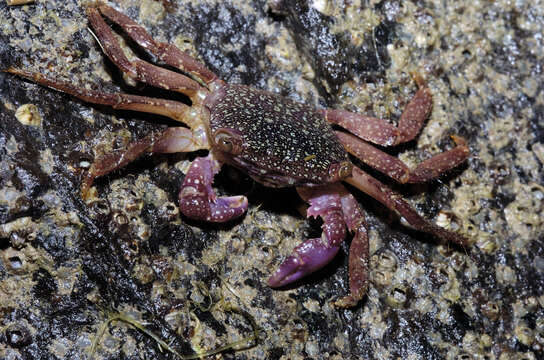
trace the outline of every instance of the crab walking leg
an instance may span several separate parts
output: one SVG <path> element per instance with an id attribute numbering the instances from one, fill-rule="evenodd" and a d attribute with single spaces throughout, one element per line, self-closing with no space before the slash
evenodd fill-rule
<path id="1" fill-rule="evenodd" d="M 145 153 L 166 153 L 191 152 L 203 148 L 202 144 L 206 142 L 206 138 L 200 139 L 187 128 L 179 127 L 172 127 L 158 133 L 153 133 L 128 145 L 125 149 L 118 150 L 104 154 L 95 160 L 86 174 L 82 182 L 81 189 L 82 198 L 87 199 L 90 188 L 95 178 L 106 175 L 132 162 Z"/>
<path id="2" fill-rule="evenodd" d="M 197 220 L 213 222 L 224 222 L 238 217 L 245 213 L 248 206 L 248 202 L 246 196 L 217 197 L 212 187 L 213 177 L 220 171 L 221 163 L 210 154 L 206 157 L 197 158 L 193 161 L 182 185 L 179 195 L 179 203 L 180 211 L 187 217 Z"/>
<path id="3" fill-rule="evenodd" d="M 96 34 L 97 39 L 104 52 L 113 63 L 129 76 L 134 79 L 151 85 L 157 87 L 182 93 L 190 97 L 193 102 L 200 101 L 199 96 L 199 92 L 208 92 L 195 81 L 186 76 L 154 65 L 139 59 L 130 62 L 125 55 L 109 26 L 104 21 L 96 8 L 91 7 L 87 9 L 87 15 L 92 27 Z"/>
<path id="4" fill-rule="evenodd" d="M 176 121 L 181 122 L 187 125 L 195 132 L 202 132 L 203 126 L 202 122 L 199 118 L 199 112 L 180 102 L 169 100 L 119 93 L 106 93 L 74 86 L 68 83 L 56 80 L 46 77 L 41 74 L 14 68 L 8 68 L 5 72 L 12 73 L 31 80 L 39 84 L 71 95 L 86 102 L 90 103 L 110 106 L 114 109 L 137 111 L 161 115 L 166 116 Z"/>
<path id="5" fill-rule="evenodd" d="M 401 195 L 396 193 L 380 182 L 356 167 L 354 167 L 351 176 L 344 180 L 382 203 L 390 209 L 394 211 L 407 221 L 407 223 L 417 230 L 431 234 L 443 241 L 454 243 L 462 246 L 466 246 L 470 245 L 468 239 L 457 233 L 449 231 L 427 220 L 419 215 L 407 202 L 402 199 Z"/>
<path id="6" fill-rule="evenodd" d="M 355 306 L 361 300 L 365 294 L 368 286 L 369 260 L 369 242 L 364 213 L 355 198 L 342 186 L 343 191 L 340 191 L 345 224 L 354 234 L 349 251 L 349 278 L 350 294 L 341 298 L 334 303 L 336 306 L 346 308 Z"/>
<path id="7" fill-rule="evenodd" d="M 432 108 L 432 96 L 430 91 L 421 78 L 415 77 L 420 88 L 406 107 L 402 114 L 397 127 L 384 120 L 372 117 L 361 115 L 344 110 L 330 109 L 322 111 L 327 121 L 340 126 L 348 130 L 355 135 L 364 140 L 383 146 L 391 146 L 406 142 L 414 139 L 419 132 L 425 120 L 428 116 Z"/>
<path id="8" fill-rule="evenodd" d="M 98 10 L 105 16 L 123 28 L 126 33 L 138 44 L 143 48 L 149 51 L 167 64 L 183 71 L 197 77 L 205 83 L 208 84 L 218 79 L 217 75 L 208 69 L 201 63 L 183 52 L 175 46 L 167 43 L 157 42 L 150 36 L 144 28 L 125 15 L 106 5 L 99 5 Z"/>
<path id="9" fill-rule="evenodd" d="M 437 177 L 457 166 L 468 158 L 469 154 L 469 150 L 464 139 L 453 135 L 452 138 L 457 145 L 455 148 L 436 155 L 418 164 L 414 170 L 407 167 L 401 160 L 386 153 L 350 134 L 340 131 L 336 131 L 337 136 L 345 147 L 347 151 L 358 158 L 366 164 L 396 180 L 400 183 L 417 183 L 424 182 Z"/>

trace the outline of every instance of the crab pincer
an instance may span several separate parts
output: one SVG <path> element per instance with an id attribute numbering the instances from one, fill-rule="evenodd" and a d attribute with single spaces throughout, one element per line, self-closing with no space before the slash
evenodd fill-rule
<path id="1" fill-rule="evenodd" d="M 179 202 L 180 210 L 188 217 L 197 220 L 213 222 L 225 222 L 237 218 L 246 212 L 248 206 L 248 202 L 246 196 L 217 197 L 212 187 L 213 177 L 220 169 L 220 163 L 214 159 L 211 154 L 206 157 L 200 157 L 195 159 L 186 175 L 179 194 Z"/>
<path id="2" fill-rule="evenodd" d="M 350 294 L 336 301 L 335 306 L 346 307 L 354 306 L 362 297 L 366 291 L 368 267 L 368 240 L 364 215 L 359 205 L 353 196 L 339 183 L 315 187 L 301 187 L 297 188 L 299 195 L 310 204 L 307 213 L 308 217 L 321 217 L 323 221 L 321 237 L 307 240 L 295 247 L 291 256 L 284 260 L 268 281 L 270 287 L 282 287 L 300 279 L 327 265 L 338 252 L 347 234 L 346 228 L 354 233 L 350 249 L 349 262 Z"/>
<path id="3" fill-rule="evenodd" d="M 280 287 L 293 282 L 321 268 L 327 264 L 332 260 L 339 250 L 341 242 L 344 240 L 346 233 L 342 210 L 341 200 L 338 194 L 327 192 L 326 189 L 321 189 L 320 193 L 313 196 L 309 199 L 310 205 L 307 211 L 307 215 L 315 217 L 320 216 L 323 220 L 323 232 L 320 238 L 309 239 L 294 248 L 292 255 L 285 259 L 273 275 L 268 279 L 268 284 L 273 287 Z"/>

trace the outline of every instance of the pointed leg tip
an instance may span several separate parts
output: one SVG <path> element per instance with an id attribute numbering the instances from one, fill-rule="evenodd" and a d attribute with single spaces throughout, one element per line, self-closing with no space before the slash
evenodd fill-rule
<path id="1" fill-rule="evenodd" d="M 83 188 L 83 186 L 80 190 L 80 194 L 82 199 L 85 203 L 90 203 L 92 199 L 98 198 L 97 197 L 97 191 L 95 187 L 89 187 Z"/>
<path id="2" fill-rule="evenodd" d="M 366 294 L 367 288 L 366 282 L 364 285 L 359 285 L 354 288 L 352 286 L 351 291 L 349 295 L 343 297 L 333 302 L 333 305 L 339 308 L 352 308 L 359 304 Z M 350 282 L 352 281 L 350 278 Z"/>
<path id="3" fill-rule="evenodd" d="M 97 2 L 92 2 L 85 7 L 85 12 L 88 17 L 90 13 L 95 14 L 97 13 L 97 8 L 98 8 L 100 4 Z"/>
<path id="4" fill-rule="evenodd" d="M 352 294 L 345 296 L 337 300 L 332 303 L 335 307 L 340 308 L 349 309 L 347 308 L 352 308 L 358 305 L 363 298 L 365 294 Z"/>
<path id="5" fill-rule="evenodd" d="M 359 299 L 355 299 L 351 296 L 349 295 L 344 297 L 343 297 L 333 302 L 333 305 L 338 308 L 351 308 L 357 305 L 359 301 Z"/>
<path id="6" fill-rule="evenodd" d="M 412 72 L 410 72 L 410 74 L 413 80 L 415 81 L 419 88 L 423 88 L 427 87 L 427 83 L 426 80 L 420 72 L 414 71 Z"/>
<path id="7" fill-rule="evenodd" d="M 3 72 L 10 73 L 28 79 L 39 78 L 39 74 L 33 74 L 29 72 L 22 69 L 11 66 L 8 67 L 8 68 L 0 70 Z"/>
<path id="8" fill-rule="evenodd" d="M 455 135 L 451 135 L 451 139 L 453 140 L 456 145 L 467 146 L 467 142 L 466 141 L 463 137 Z"/>

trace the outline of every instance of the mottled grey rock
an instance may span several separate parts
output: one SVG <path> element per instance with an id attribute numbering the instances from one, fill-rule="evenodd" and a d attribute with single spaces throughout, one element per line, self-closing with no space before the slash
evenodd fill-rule
<path id="1" fill-rule="evenodd" d="M 192 53 L 228 82 L 250 84 L 319 107 L 336 107 L 396 120 L 417 87 L 409 74 L 417 71 L 426 77 L 433 95 L 434 109 L 420 136 L 413 143 L 389 151 L 411 165 L 451 146 L 450 134 L 465 136 L 473 153 L 466 165 L 428 185 L 400 186 L 387 182 L 406 196 L 421 213 L 445 226 L 456 228 L 475 242 L 466 250 L 438 244 L 429 236 L 406 229 L 384 207 L 362 194 L 354 192 L 367 212 L 371 238 L 371 283 L 366 299 L 353 310 L 337 310 L 330 302 L 347 293 L 347 257 L 344 251 L 331 265 L 298 285 L 279 291 L 266 287 L 266 278 L 302 239 L 319 233 L 319 222 L 304 220 L 296 211 L 295 191 L 266 189 L 235 170 L 226 168 L 215 180 L 219 193 L 248 195 L 251 204 L 248 214 L 238 221 L 220 226 L 192 222 L 180 216 L 176 206 L 177 191 L 192 155 L 148 156 L 97 182 L 97 200 L 86 205 L 79 196 L 80 177 L 96 153 L 109 151 L 172 122 L 154 116 L 93 106 L 2 72 L 0 78 L 0 359 L 85 359 L 94 339 L 107 319 L 106 309 L 113 309 L 139 320 L 183 355 L 211 349 L 251 334 L 250 316 L 262 330 L 259 341 L 251 349 L 224 353 L 223 358 L 248 359 L 454 358 L 533 359 L 544 358 L 543 181 L 544 145 L 544 97 L 542 91 L 543 6 L 527 2 L 293 1 L 142 1 L 113 4 L 163 41 L 169 41 Z M 136 84 L 126 84 L 87 30 L 83 4 L 76 1 L 42 2 L 15 7 L 0 1 L 0 69 L 16 66 L 102 89 L 158 96 L 176 96 Z M 150 338 L 121 322 L 109 324 L 94 356 L 106 359 L 171 358 Z M 239 307 L 243 316 L 229 312 L 229 303 Z M 151 60 L 128 42 L 124 46 Z"/>

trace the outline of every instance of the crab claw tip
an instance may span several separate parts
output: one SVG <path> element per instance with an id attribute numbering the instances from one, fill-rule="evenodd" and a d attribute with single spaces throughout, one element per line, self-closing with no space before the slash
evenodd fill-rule
<path id="1" fill-rule="evenodd" d="M 296 281 L 313 272 L 323 267 L 330 262 L 339 250 L 339 245 L 324 244 L 321 238 L 314 238 L 304 242 L 295 248 L 292 255 L 285 260 L 268 280 L 268 285 L 272 287 L 280 287 Z"/>
<path id="2" fill-rule="evenodd" d="M 291 256 L 286 259 L 268 280 L 268 285 L 274 288 L 283 286 L 295 281 L 305 275 L 300 272 L 301 263 L 295 256 Z"/>

